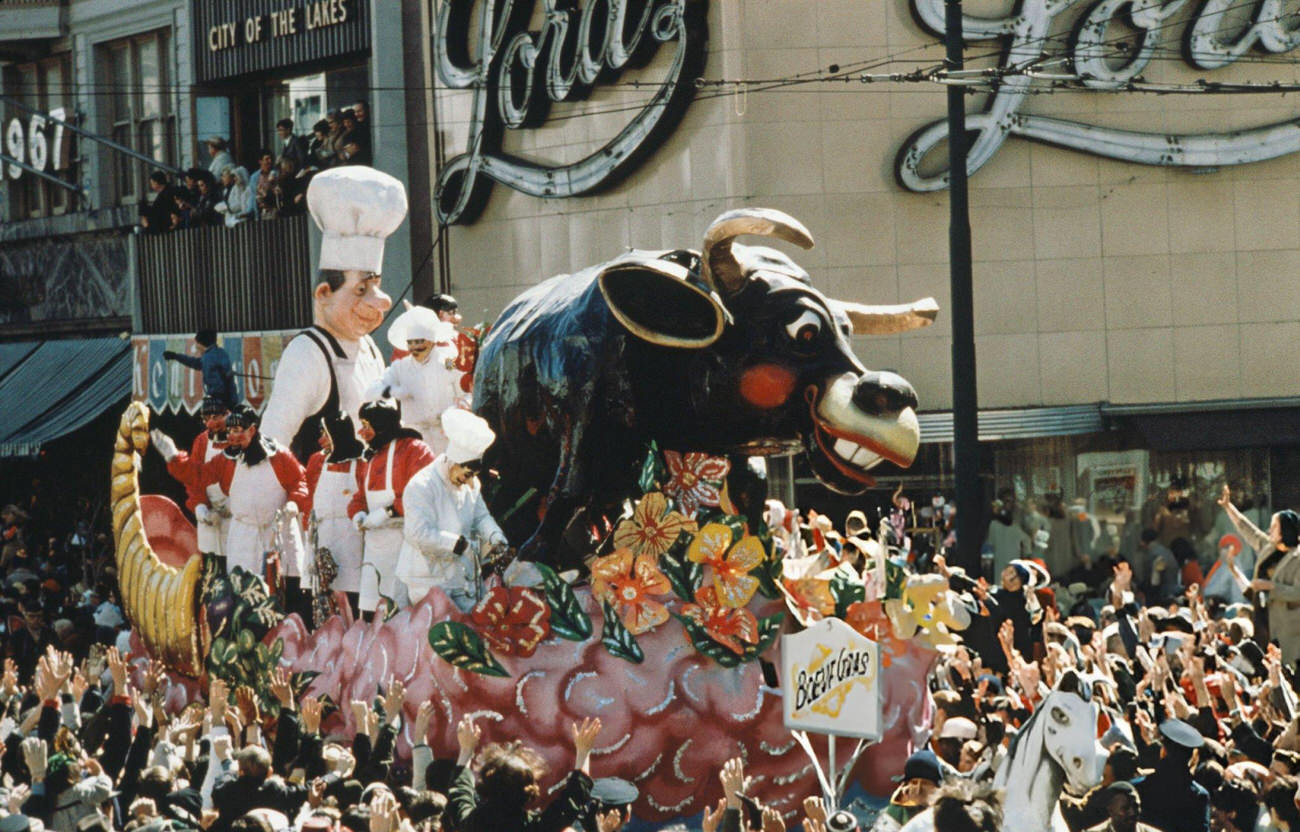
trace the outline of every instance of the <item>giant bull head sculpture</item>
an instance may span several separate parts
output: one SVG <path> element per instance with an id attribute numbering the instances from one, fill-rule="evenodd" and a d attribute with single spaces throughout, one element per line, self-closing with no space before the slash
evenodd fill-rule
<path id="1" fill-rule="evenodd" d="M 515 514 L 506 528 L 514 540 L 528 539 L 532 556 L 546 558 L 577 508 L 613 506 L 632 493 L 646 442 L 654 439 L 661 448 L 732 455 L 771 455 L 804 450 L 818 479 L 839 492 L 859 493 L 873 483 L 868 471 L 885 459 L 905 467 L 913 461 L 919 444 L 915 390 L 899 375 L 865 369 L 851 351 L 850 334 L 893 333 L 929 325 L 938 313 L 933 299 L 895 307 L 868 306 L 831 299 L 812 287 L 808 273 L 780 250 L 734 242 L 741 235 L 771 236 L 810 249 L 813 237 L 797 220 L 773 209 L 742 209 L 723 214 L 707 230 L 702 251 L 631 252 L 612 261 L 571 274 L 554 277 L 525 292 L 507 307 L 484 343 L 475 378 L 476 409 L 499 433 L 487 462 L 502 475 L 494 510 L 499 515 L 535 489 L 542 505 Z"/>

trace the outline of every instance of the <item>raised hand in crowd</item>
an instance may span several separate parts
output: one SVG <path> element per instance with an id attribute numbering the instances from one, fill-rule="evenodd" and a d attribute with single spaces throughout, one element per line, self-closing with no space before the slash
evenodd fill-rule
<path id="1" fill-rule="evenodd" d="M 430 700 L 421 703 L 415 717 L 412 737 L 416 743 L 427 742 L 431 724 L 436 708 L 434 702 Z"/>
<path id="2" fill-rule="evenodd" d="M 590 775 L 590 755 L 596 738 L 602 727 L 601 721 L 597 718 L 584 718 L 581 723 L 573 723 L 572 732 L 575 754 L 574 769 Z"/>
<path id="3" fill-rule="evenodd" d="M 303 699 L 300 713 L 303 731 L 310 735 L 319 734 L 324 704 L 319 698 Z"/>
<path id="4" fill-rule="evenodd" d="M 395 725 L 397 720 L 401 715 L 405 699 L 405 688 L 400 679 L 392 678 L 389 682 L 387 689 L 382 701 L 385 717 L 390 725 Z"/>
<path id="5" fill-rule="evenodd" d="M 481 729 L 470 716 L 466 715 L 457 725 L 457 738 L 459 749 L 457 765 L 462 767 L 467 766 L 473 757 L 481 737 Z"/>
<path id="6" fill-rule="evenodd" d="M 113 697 L 123 697 L 127 695 L 127 683 L 128 673 L 126 663 L 115 646 L 107 648 L 106 659 L 113 684 Z"/>
<path id="7" fill-rule="evenodd" d="M 712 810 L 707 806 L 705 806 L 701 820 L 702 832 L 717 832 L 721 827 L 723 817 L 727 808 L 725 798 L 720 798 L 715 806 Z"/>
<path id="8" fill-rule="evenodd" d="M 272 670 L 269 688 L 271 693 L 279 703 L 282 710 L 289 711 L 294 711 L 294 697 L 289 673 L 284 667 L 277 667 Z"/>

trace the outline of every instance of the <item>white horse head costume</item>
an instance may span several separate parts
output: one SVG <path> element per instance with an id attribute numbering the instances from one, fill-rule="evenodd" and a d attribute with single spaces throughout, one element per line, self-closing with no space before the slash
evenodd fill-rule
<path id="1" fill-rule="evenodd" d="M 1068 828 L 1059 811 L 1058 802 L 1064 788 L 1081 795 L 1101 782 L 1096 735 L 1097 707 L 1091 700 L 1091 687 L 1075 670 L 1069 670 L 1062 674 L 1055 688 L 1039 704 L 1034 713 L 1011 741 L 1007 758 L 995 776 L 994 787 L 1004 790 L 1002 832 L 1067 832 Z M 902 832 L 934 832 L 932 812 L 928 809 L 904 826 Z"/>

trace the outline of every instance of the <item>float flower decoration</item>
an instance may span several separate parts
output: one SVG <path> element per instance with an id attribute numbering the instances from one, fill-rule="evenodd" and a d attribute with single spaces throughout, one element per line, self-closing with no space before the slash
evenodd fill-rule
<path id="1" fill-rule="evenodd" d="M 668 551 L 683 533 L 694 534 L 698 529 L 697 522 L 670 508 L 667 497 L 660 491 L 647 492 L 638 502 L 631 517 L 620 522 L 614 531 L 614 545 L 616 549 L 628 549 L 635 555 L 646 555 L 656 558 Z"/>
<path id="2" fill-rule="evenodd" d="M 683 605 L 682 616 L 698 624 L 711 639 L 739 656 L 743 656 L 748 646 L 759 643 L 759 621 L 748 609 L 731 607 L 720 603 L 715 586 L 703 586 L 695 592 L 695 603 Z"/>
<path id="3" fill-rule="evenodd" d="M 668 477 L 663 486 L 663 492 L 675 500 L 680 511 L 687 516 L 693 516 L 703 506 L 718 507 L 721 500 L 721 484 L 730 472 L 730 462 L 724 458 L 696 452 L 681 453 L 665 449 L 663 454 Z"/>
<path id="4" fill-rule="evenodd" d="M 733 545 L 736 534 L 731 525 L 720 522 L 709 522 L 697 533 L 687 548 L 687 558 L 692 562 L 708 566 L 718 602 L 727 607 L 740 608 L 749 603 L 759 586 L 759 579 L 749 574 L 766 560 L 766 550 L 760 538 L 752 535 L 744 535 Z"/>
<path id="5" fill-rule="evenodd" d="M 491 588 L 487 595 L 471 612 L 470 620 L 488 646 L 499 654 L 528 658 L 533 655 L 539 644 L 551 636 L 550 617 L 551 611 L 544 596 L 535 589 L 524 587 L 507 587 L 498 585 Z"/>
<path id="6" fill-rule="evenodd" d="M 617 549 L 611 554 L 594 560 L 591 567 L 592 591 L 597 598 L 611 606 L 626 629 L 633 635 L 639 635 L 652 630 L 667 620 L 669 616 L 668 608 L 654 597 L 668 594 L 671 590 L 671 584 L 650 555 L 634 555 L 630 549 Z"/>

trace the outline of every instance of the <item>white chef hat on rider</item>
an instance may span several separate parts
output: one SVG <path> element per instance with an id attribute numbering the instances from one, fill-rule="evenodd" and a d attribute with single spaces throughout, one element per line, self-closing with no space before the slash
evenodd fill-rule
<path id="1" fill-rule="evenodd" d="M 358 270 L 374 273 L 381 273 L 385 240 L 403 221 L 407 212 L 407 195 L 402 183 L 390 175 L 366 166 L 344 166 L 320 172 L 312 178 L 307 191 L 307 202 L 311 215 L 322 233 L 319 269 Z"/>
<path id="2" fill-rule="evenodd" d="M 453 324 L 439 319 L 434 311 L 422 306 L 415 306 L 408 309 L 395 319 L 389 329 L 387 338 L 394 348 L 406 350 L 409 340 L 418 339 L 427 340 L 435 343 L 455 341 L 455 328 Z"/>
<path id="3" fill-rule="evenodd" d="M 450 408 L 441 415 L 441 425 L 449 440 L 446 454 L 451 463 L 462 464 L 480 459 L 495 440 L 495 433 L 484 419 L 471 412 L 458 408 Z"/>

